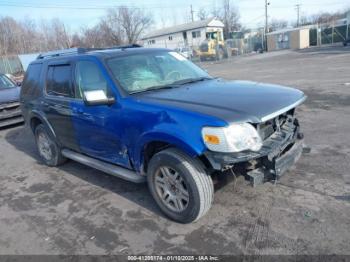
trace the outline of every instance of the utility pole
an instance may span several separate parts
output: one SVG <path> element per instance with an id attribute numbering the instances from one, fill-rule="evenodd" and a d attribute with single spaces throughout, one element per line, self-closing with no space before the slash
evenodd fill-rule
<path id="1" fill-rule="evenodd" d="M 349 13 L 347 17 L 349 18 L 347 18 L 346 31 L 346 37 L 345 35 L 346 39 L 348 39 L 349 29 L 350 20 L 349 22 L 350 16 L 350 10 Z"/>
<path id="2" fill-rule="evenodd" d="M 191 17 L 192 23 L 194 20 L 194 12 L 191 4 L 190 7 Z"/>
<path id="3" fill-rule="evenodd" d="M 332 27 L 332 45 L 334 42 L 334 31 L 335 23 L 333 18 Z"/>
<path id="4" fill-rule="evenodd" d="M 297 14 L 297 27 L 299 27 L 300 21 L 300 6 L 302 5 L 299 4 L 294 5 L 296 6 Z"/>
<path id="5" fill-rule="evenodd" d="M 265 50 L 268 51 L 267 48 L 268 50 L 267 45 L 267 33 L 269 32 L 268 27 L 268 5 L 269 5 L 271 4 L 267 1 L 269 0 L 265 0 Z"/>

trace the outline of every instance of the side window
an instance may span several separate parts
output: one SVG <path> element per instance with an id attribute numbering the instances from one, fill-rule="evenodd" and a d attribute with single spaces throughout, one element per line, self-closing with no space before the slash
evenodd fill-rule
<path id="1" fill-rule="evenodd" d="M 74 97 L 74 94 L 72 86 L 71 75 L 71 66 L 69 65 L 57 65 L 53 66 L 49 66 L 47 76 L 47 83 L 46 90 L 47 94 L 57 96 L 70 97 Z"/>
<path id="2" fill-rule="evenodd" d="M 24 80 L 23 81 L 22 87 L 21 89 L 22 95 L 29 96 L 35 96 L 39 94 L 40 92 L 39 87 L 41 70 L 42 68 L 42 64 L 30 64 L 27 69 Z"/>
<path id="3" fill-rule="evenodd" d="M 90 61 L 80 61 L 76 63 L 75 74 L 76 98 L 82 98 L 85 91 L 103 90 L 108 97 L 108 91 L 107 82 L 105 78 L 99 68 L 94 62 Z"/>

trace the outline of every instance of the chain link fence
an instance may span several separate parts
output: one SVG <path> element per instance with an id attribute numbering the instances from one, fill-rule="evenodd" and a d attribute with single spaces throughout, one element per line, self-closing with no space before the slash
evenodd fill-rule
<path id="1" fill-rule="evenodd" d="M 338 22 L 338 24 L 333 23 L 327 24 L 323 24 L 313 28 L 310 28 L 310 44 L 311 46 L 322 45 L 333 44 L 342 42 L 350 37 L 350 25 L 349 25 L 347 20 L 345 19 L 342 21 Z"/>

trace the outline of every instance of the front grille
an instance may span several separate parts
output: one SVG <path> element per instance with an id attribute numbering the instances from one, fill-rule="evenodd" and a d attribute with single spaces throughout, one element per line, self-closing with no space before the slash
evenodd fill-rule
<path id="1" fill-rule="evenodd" d="M 10 102 L 12 103 L 0 104 L 0 127 L 13 124 L 16 123 L 22 122 L 23 120 L 23 116 L 22 118 L 20 107 L 20 103 L 18 102 Z"/>
<path id="2" fill-rule="evenodd" d="M 0 104 L 0 113 L 3 110 L 9 109 L 16 108 L 20 106 L 20 103 L 18 102 L 10 102 L 8 103 Z"/>
<path id="3" fill-rule="evenodd" d="M 264 141 L 267 139 L 277 131 L 279 131 L 284 126 L 287 121 L 292 122 L 293 122 L 294 118 L 294 110 L 291 110 L 274 118 L 262 123 L 258 124 L 256 128 L 262 140 Z"/>

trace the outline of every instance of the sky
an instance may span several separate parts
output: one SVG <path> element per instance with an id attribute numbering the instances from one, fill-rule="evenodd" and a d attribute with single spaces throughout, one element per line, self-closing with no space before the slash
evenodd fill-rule
<path id="1" fill-rule="evenodd" d="M 79 31 L 83 27 L 91 27 L 97 23 L 99 19 L 105 15 L 106 8 L 116 6 L 124 6 L 140 8 L 153 15 L 155 22 L 150 30 L 182 23 L 190 21 L 190 7 L 192 4 L 195 20 L 197 11 L 204 7 L 209 12 L 216 6 L 220 5 L 221 0 L 125 0 L 55 0 L 0 0 L 0 16 L 10 16 L 20 20 L 27 18 L 38 20 L 56 18 L 60 18 L 68 27 L 72 31 Z M 295 5 L 300 4 L 301 15 L 309 15 L 324 11 L 332 12 L 350 8 L 350 0 L 269 0 L 268 13 L 269 19 L 285 19 L 294 22 L 297 16 Z M 234 5 L 238 8 L 241 17 L 240 21 L 246 28 L 255 28 L 263 25 L 264 21 L 265 0 L 233 0 Z"/>

